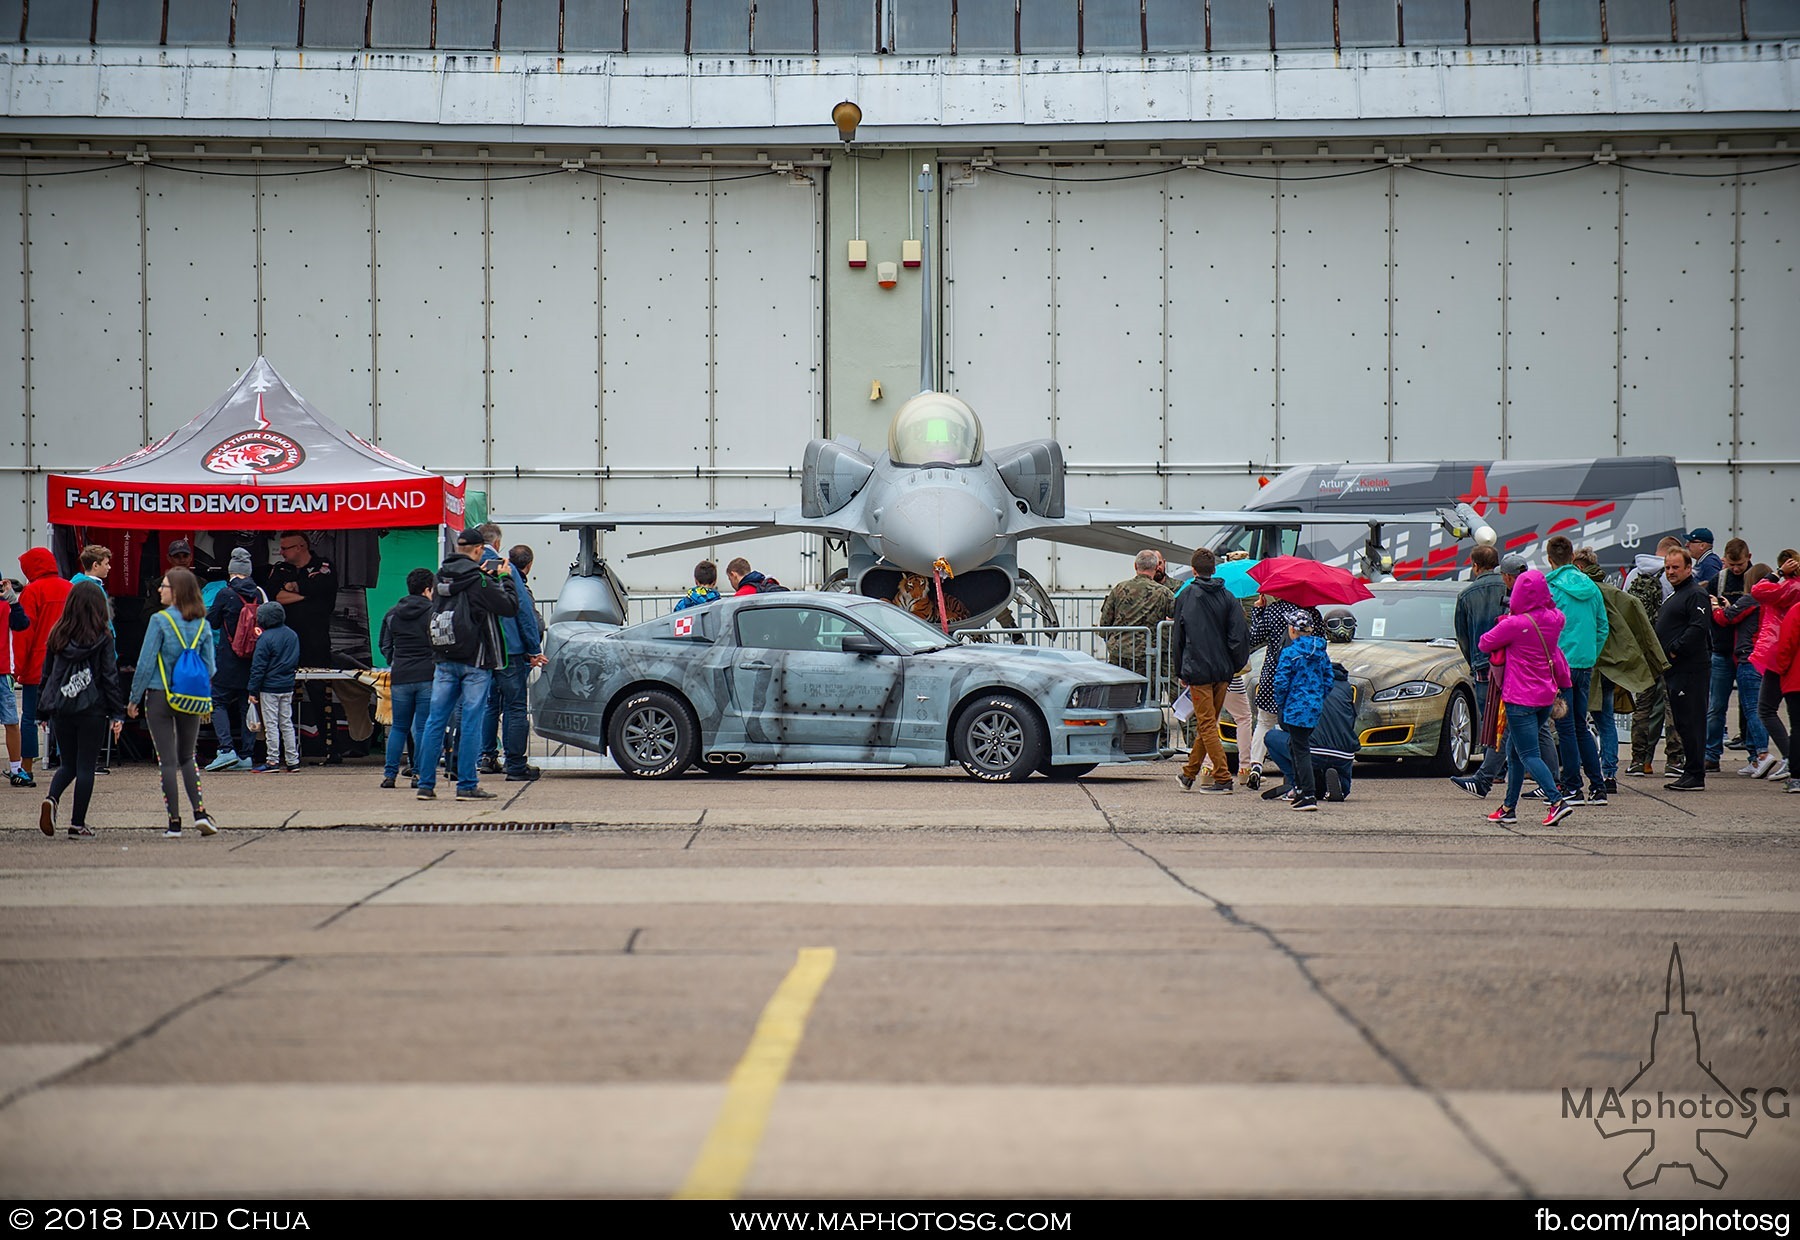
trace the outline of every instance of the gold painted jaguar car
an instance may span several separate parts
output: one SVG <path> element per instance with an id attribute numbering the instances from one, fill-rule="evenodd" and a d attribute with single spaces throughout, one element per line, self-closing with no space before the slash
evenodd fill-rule
<path id="1" fill-rule="evenodd" d="M 1347 607 L 1357 622 L 1354 641 L 1328 643 L 1329 656 L 1347 670 L 1357 700 L 1357 727 L 1361 742 L 1359 761 L 1401 758 L 1429 761 L 1434 773 L 1462 774 L 1474 769 L 1478 756 L 1476 738 L 1479 726 L 1471 671 L 1455 640 L 1454 616 L 1457 597 L 1466 582 L 1378 583 L 1370 587 L 1375 597 Z M 1223 718 L 1220 730 L 1228 748 L 1235 749 L 1236 724 Z M 1253 676 L 1260 673 L 1261 651 L 1252 657 Z M 1325 607 L 1327 615 L 1340 608 Z"/>

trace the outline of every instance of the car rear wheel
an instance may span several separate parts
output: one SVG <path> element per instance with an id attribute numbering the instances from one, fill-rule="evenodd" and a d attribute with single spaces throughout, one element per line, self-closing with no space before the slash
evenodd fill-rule
<path id="1" fill-rule="evenodd" d="M 1434 773 L 1453 776 L 1465 774 L 1474 767 L 1475 731 L 1472 700 L 1466 691 L 1460 688 L 1453 691 L 1442 721 L 1439 751 L 1434 760 Z"/>
<path id="2" fill-rule="evenodd" d="M 1043 763 L 1046 747 L 1044 728 L 1030 706 L 1017 696 L 1002 693 L 979 698 L 962 713 L 955 729 L 954 756 L 969 774 L 984 781 L 1007 782 L 1025 779 Z"/>
<path id="3" fill-rule="evenodd" d="M 1097 768 L 1098 763 L 1085 763 L 1056 765 L 1046 762 L 1040 769 L 1042 774 L 1051 781 L 1066 782 L 1077 780 L 1089 774 Z"/>
<path id="4" fill-rule="evenodd" d="M 626 774 L 641 778 L 664 778 L 679 775 L 694 761 L 698 728 L 690 709 L 678 696 L 663 690 L 646 690 L 632 693 L 614 713 L 608 732 L 609 750 L 614 760 Z"/>

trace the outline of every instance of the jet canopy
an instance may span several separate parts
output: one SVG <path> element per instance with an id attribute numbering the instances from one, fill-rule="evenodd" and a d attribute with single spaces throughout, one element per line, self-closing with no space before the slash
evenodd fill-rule
<path id="1" fill-rule="evenodd" d="M 893 463 L 912 466 L 977 464 L 983 457 L 983 436 L 979 419 L 968 405 L 951 395 L 927 391 L 910 398 L 896 413 L 889 426 L 888 454 Z"/>

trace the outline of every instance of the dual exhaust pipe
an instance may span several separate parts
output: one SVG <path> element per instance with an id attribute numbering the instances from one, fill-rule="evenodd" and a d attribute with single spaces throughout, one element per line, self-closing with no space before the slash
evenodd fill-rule
<path id="1" fill-rule="evenodd" d="M 705 763 L 709 765 L 742 765 L 748 761 L 743 754 L 732 752 L 711 752 L 704 756 Z"/>

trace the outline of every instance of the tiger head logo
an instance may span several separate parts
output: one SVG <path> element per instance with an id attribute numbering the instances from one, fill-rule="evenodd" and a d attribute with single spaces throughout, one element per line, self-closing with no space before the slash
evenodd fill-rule
<path id="1" fill-rule="evenodd" d="M 299 444 L 286 436 L 270 430 L 258 429 L 233 435 L 211 449 L 204 457 L 203 466 L 211 472 L 227 475 L 266 475 L 282 473 L 296 468 L 305 458 L 305 453 Z"/>

